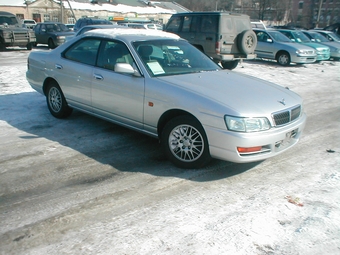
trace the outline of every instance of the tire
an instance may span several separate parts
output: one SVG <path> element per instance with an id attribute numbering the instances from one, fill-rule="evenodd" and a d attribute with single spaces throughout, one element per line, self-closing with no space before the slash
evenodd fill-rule
<path id="1" fill-rule="evenodd" d="M 204 129 L 201 125 L 194 117 L 190 116 L 178 116 L 168 122 L 165 126 L 161 135 L 161 145 L 166 155 L 171 162 L 176 166 L 180 168 L 192 169 L 193 168 L 200 168 L 206 165 L 211 159 L 208 143 Z"/>
<path id="2" fill-rule="evenodd" d="M 72 109 L 68 106 L 64 96 L 59 86 L 56 81 L 51 81 L 48 85 L 46 91 L 46 99 L 48 108 L 50 112 L 54 117 L 62 119 L 62 118 L 66 118 L 72 113 Z"/>
<path id="3" fill-rule="evenodd" d="M 250 30 L 246 30 L 239 34 L 237 41 L 237 45 L 240 51 L 245 54 L 250 54 L 254 53 L 255 49 L 257 45 L 257 37 L 254 31 Z"/>
<path id="4" fill-rule="evenodd" d="M 6 49 L 5 43 L 3 42 L 1 38 L 0 39 L 0 51 L 5 51 Z"/>
<path id="5" fill-rule="evenodd" d="M 30 50 L 28 51 L 32 50 L 33 46 L 33 43 L 28 43 L 26 46 L 27 50 Z"/>
<path id="6" fill-rule="evenodd" d="M 286 52 L 281 52 L 277 55 L 276 59 L 279 64 L 283 66 L 287 66 L 290 65 L 291 61 L 290 59 L 290 55 Z"/>
<path id="7" fill-rule="evenodd" d="M 239 60 L 235 60 L 231 61 L 222 61 L 221 64 L 224 69 L 228 69 L 231 70 L 237 67 L 237 66 L 239 62 Z"/>
<path id="8" fill-rule="evenodd" d="M 55 46 L 54 42 L 52 38 L 49 38 L 48 43 L 48 47 L 52 49 L 56 48 L 56 44 Z"/>

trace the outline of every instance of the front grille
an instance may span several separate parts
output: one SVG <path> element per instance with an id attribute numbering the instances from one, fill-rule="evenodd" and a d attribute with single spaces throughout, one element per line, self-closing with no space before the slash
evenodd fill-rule
<path id="1" fill-rule="evenodd" d="M 275 126 L 280 126 L 285 125 L 295 120 L 300 117 L 301 111 L 301 107 L 300 105 L 280 112 L 274 113 L 272 115 L 274 122 Z"/>

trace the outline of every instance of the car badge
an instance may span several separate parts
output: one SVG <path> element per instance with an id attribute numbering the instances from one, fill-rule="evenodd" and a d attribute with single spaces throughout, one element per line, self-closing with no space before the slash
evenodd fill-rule
<path id="1" fill-rule="evenodd" d="M 285 99 L 280 100 L 282 101 L 277 101 L 280 103 L 285 106 L 286 105 L 285 100 Z"/>

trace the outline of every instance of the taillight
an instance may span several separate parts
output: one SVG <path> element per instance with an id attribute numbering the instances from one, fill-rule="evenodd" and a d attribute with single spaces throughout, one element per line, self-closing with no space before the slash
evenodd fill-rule
<path id="1" fill-rule="evenodd" d="M 215 50 L 218 55 L 220 52 L 220 48 L 221 46 L 219 41 L 218 40 L 215 44 Z"/>

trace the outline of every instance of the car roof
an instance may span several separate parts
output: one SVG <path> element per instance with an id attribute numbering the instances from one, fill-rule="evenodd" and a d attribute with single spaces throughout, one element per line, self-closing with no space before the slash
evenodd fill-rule
<path id="1" fill-rule="evenodd" d="M 248 15 L 239 13 L 224 12 L 212 11 L 207 11 L 205 12 L 192 12 L 176 13 L 172 15 L 175 16 L 179 16 L 196 15 L 221 15 L 238 16 L 246 16 L 250 17 Z"/>
<path id="2" fill-rule="evenodd" d="M 177 35 L 172 33 L 165 32 L 158 30 L 149 30 L 145 29 L 141 30 L 137 29 L 127 29 L 123 27 L 122 28 L 104 29 L 97 29 L 91 30 L 84 34 L 84 36 L 100 36 L 112 39 L 125 39 L 125 41 L 136 41 L 150 39 L 179 39 L 181 38 Z"/>

